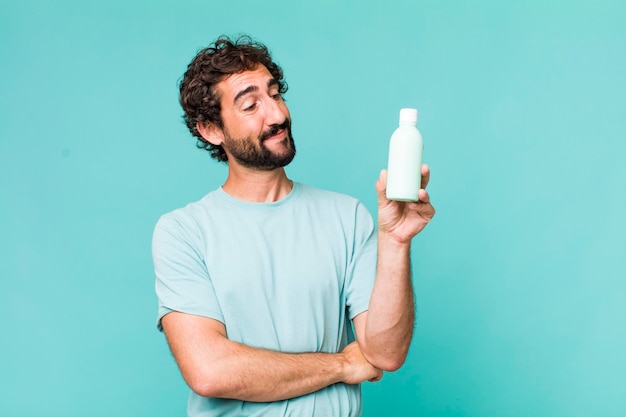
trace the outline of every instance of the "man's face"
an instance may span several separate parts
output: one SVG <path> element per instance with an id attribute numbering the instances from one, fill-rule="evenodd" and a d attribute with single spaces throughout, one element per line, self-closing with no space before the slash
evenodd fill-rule
<path id="1" fill-rule="evenodd" d="M 295 146 L 291 133 L 290 114 L 279 91 L 277 82 L 263 65 L 259 65 L 256 69 L 232 75 L 216 85 L 221 98 L 221 113 L 223 124 L 223 139 L 221 144 L 228 156 L 229 164 L 234 161 L 245 167 L 263 170 L 271 170 L 282 167 L 290 163 L 295 155 Z"/>

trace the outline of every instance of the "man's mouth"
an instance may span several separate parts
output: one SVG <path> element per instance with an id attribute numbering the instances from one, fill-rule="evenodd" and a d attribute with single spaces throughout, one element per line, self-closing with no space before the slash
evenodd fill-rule
<path id="1" fill-rule="evenodd" d="M 279 131 L 274 134 L 270 136 L 264 136 L 263 141 L 264 142 L 270 140 L 270 141 L 275 140 L 283 140 L 287 135 L 287 131 L 284 129 L 280 129 Z"/>
<path id="2" fill-rule="evenodd" d="M 288 132 L 289 124 L 290 126 L 289 120 L 286 120 L 285 122 L 279 125 L 273 125 L 270 130 L 262 134 L 261 138 L 261 142 L 268 140 L 283 140 L 287 136 Z"/>

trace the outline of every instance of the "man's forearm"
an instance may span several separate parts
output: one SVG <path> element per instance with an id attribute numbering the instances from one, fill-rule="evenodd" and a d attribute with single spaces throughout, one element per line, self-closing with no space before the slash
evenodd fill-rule
<path id="1" fill-rule="evenodd" d="M 410 248 L 411 240 L 430 222 L 436 211 L 430 203 L 430 198 L 425 189 L 429 181 L 430 173 L 427 165 L 421 165 L 421 188 L 418 193 L 419 201 L 410 203 L 390 200 L 386 198 L 386 189 L 387 171 L 382 170 L 376 184 L 378 199 L 378 263 L 376 279 L 367 312 L 355 317 L 353 320 L 359 341 L 364 355 L 373 365 L 383 370 L 392 371 L 397 369 L 404 363 L 412 338 L 414 323 L 414 297 L 411 279 Z"/>
<path id="2" fill-rule="evenodd" d="M 360 341 L 365 357 L 374 365 L 384 370 L 391 371 L 397 370 L 405 360 L 412 337 L 414 325 L 414 298 L 411 277 L 410 254 L 410 243 L 401 243 L 381 232 L 379 238 L 378 266 L 376 280 L 370 301 L 364 332 L 364 337 Z"/>
<path id="3" fill-rule="evenodd" d="M 292 398 L 314 392 L 341 381 L 344 363 L 339 354 L 312 353 L 290 354 L 253 348 L 224 339 L 222 349 L 224 353 L 209 360 L 203 372 L 197 374 L 194 380 L 188 381 L 190 385 L 198 394 L 209 397 L 228 398 L 258 402 L 276 401 Z"/>
<path id="4" fill-rule="evenodd" d="M 175 357 L 184 379 L 193 391 L 200 395 L 208 397 L 226 398 L 257 402 L 277 401 L 296 397 L 314 392 L 338 382 L 353 384 L 381 377 L 380 371 L 367 362 L 356 342 L 349 345 L 340 353 L 285 353 L 251 347 L 227 339 L 223 325 L 211 319 L 176 312 L 172 312 L 163 317 L 162 322 L 171 350 Z"/>

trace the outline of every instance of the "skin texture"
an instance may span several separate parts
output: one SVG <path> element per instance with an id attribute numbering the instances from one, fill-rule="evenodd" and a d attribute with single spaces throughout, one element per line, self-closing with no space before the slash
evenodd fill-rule
<path id="1" fill-rule="evenodd" d="M 425 164 L 422 168 L 422 186 L 419 203 L 392 202 L 385 198 L 386 171 L 382 171 L 376 185 L 378 196 L 379 249 L 377 275 L 368 310 L 353 319 L 357 340 L 338 353 L 285 353 L 254 348 L 229 340 L 224 326 L 220 321 L 173 311 L 162 318 L 162 324 L 170 347 L 185 380 L 194 391 L 202 396 L 238 399 L 248 401 L 273 401 L 291 398 L 313 392 L 338 382 L 351 384 L 380 380 L 384 371 L 395 371 L 404 363 L 411 340 L 414 323 L 414 303 L 410 266 L 410 240 L 425 227 L 435 213 L 425 189 L 431 174 Z M 261 65 L 254 70 L 232 75 L 216 85 L 221 99 L 224 130 L 209 124 L 196 126 L 207 142 L 223 146 L 228 156 L 228 176 L 222 188 L 231 196 L 248 202 L 271 202 L 283 199 L 293 187 L 282 166 L 290 161 L 295 148 L 286 122 L 290 122 L 290 114 L 267 69 Z M 241 157 L 242 153 L 253 154 L 271 152 L 273 166 L 255 167 Z"/>
<path id="2" fill-rule="evenodd" d="M 368 361 L 383 370 L 394 371 L 400 368 L 406 359 L 414 328 L 414 298 L 411 278 L 410 257 L 410 246 L 412 238 L 425 227 L 435 214 L 435 209 L 430 203 L 430 198 L 425 189 L 431 176 L 428 166 L 422 165 L 422 188 L 419 192 L 420 202 L 410 203 L 387 200 L 385 196 L 386 170 L 382 170 L 376 185 L 378 196 L 378 265 L 376 279 L 370 302 L 368 311 L 359 315 L 353 320 L 359 344 Z"/>

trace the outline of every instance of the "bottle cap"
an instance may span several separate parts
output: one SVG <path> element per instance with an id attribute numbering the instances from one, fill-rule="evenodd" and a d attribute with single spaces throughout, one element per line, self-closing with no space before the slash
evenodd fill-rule
<path id="1" fill-rule="evenodd" d="M 417 124 L 418 112 L 416 109 L 410 108 L 403 108 L 400 110 L 400 114 L 399 121 L 402 122 L 407 122 Z"/>

